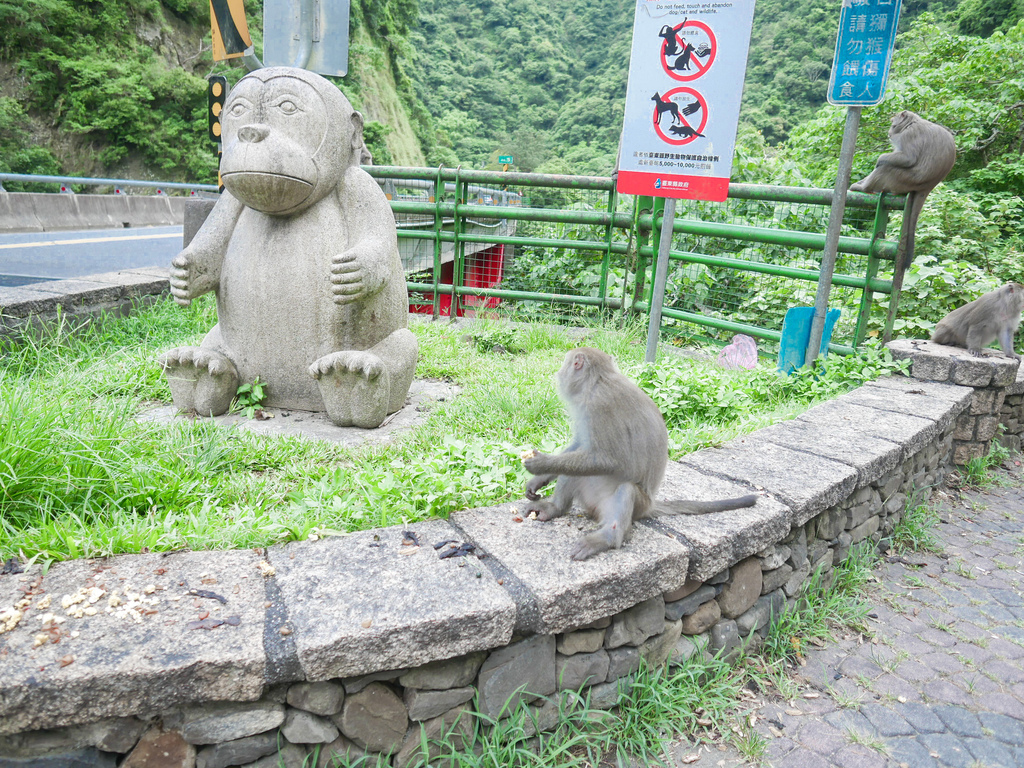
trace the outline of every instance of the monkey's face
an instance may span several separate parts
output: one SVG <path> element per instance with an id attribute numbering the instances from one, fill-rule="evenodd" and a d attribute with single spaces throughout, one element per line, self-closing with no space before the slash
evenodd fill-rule
<path id="1" fill-rule="evenodd" d="M 347 114 L 335 115 L 315 82 L 292 74 L 293 70 L 268 69 L 255 72 L 242 79 L 231 92 L 222 118 L 224 147 L 221 168 L 223 183 L 231 194 L 249 207 L 270 214 L 282 215 L 297 212 L 322 199 L 340 180 L 351 154 L 352 119 Z M 338 90 L 324 79 L 326 87 Z"/>

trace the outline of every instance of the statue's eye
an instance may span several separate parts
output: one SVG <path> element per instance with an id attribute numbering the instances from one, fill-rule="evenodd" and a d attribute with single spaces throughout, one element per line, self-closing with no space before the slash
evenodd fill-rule
<path id="1" fill-rule="evenodd" d="M 298 107 L 292 100 L 282 100 L 277 106 L 280 111 L 287 115 L 292 115 L 299 111 Z"/>
<path id="2" fill-rule="evenodd" d="M 242 102 L 236 102 L 230 105 L 228 112 L 232 117 L 239 117 L 245 114 L 249 109 L 248 105 Z"/>

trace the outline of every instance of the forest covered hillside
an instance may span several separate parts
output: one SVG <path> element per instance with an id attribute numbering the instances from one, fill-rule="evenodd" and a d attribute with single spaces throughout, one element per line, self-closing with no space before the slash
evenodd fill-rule
<path id="1" fill-rule="evenodd" d="M 350 73 L 337 82 L 368 120 L 368 140 L 378 162 L 496 167 L 498 154 L 514 154 L 517 169 L 607 174 L 614 166 L 623 108 L 634 3 L 628 0 L 370 0 L 352 0 Z M 215 176 L 215 161 L 205 134 L 205 77 L 223 71 L 233 81 L 245 73 L 241 66 L 211 61 L 208 0 L 0 0 L 0 169 L 23 172 L 134 176 L 207 181 Z M 834 46 L 838 9 L 834 0 L 757 0 L 741 120 L 741 133 L 760 133 L 770 146 L 782 142 L 822 106 Z M 903 0 L 902 30 L 924 11 L 955 31 L 986 37 L 1024 16 L 1024 0 Z M 246 0 L 250 29 L 261 54 L 262 2 Z"/>

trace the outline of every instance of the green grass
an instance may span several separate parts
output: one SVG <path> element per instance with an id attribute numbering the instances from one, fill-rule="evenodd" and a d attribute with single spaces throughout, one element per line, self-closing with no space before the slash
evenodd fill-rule
<path id="1" fill-rule="evenodd" d="M 202 419 L 163 424 L 141 421 L 136 417 L 148 407 L 168 403 L 171 396 L 155 358 L 169 347 L 198 343 L 216 320 L 213 297 L 204 297 L 185 310 L 167 299 L 124 318 L 107 317 L 74 334 L 59 324 L 42 336 L 11 343 L 0 360 L 0 556 L 38 557 L 46 561 L 140 551 L 253 547 L 335 531 L 341 532 L 412 522 L 521 496 L 526 476 L 517 457 L 526 446 L 551 451 L 568 440 L 569 426 L 551 380 L 566 350 L 576 345 L 562 327 L 481 323 L 471 326 L 472 343 L 461 340 L 467 331 L 444 322 L 412 324 L 420 345 L 419 377 L 448 379 L 460 387 L 461 395 L 434 408 L 419 427 L 388 446 L 348 448 L 292 437 L 269 438 L 215 426 Z M 857 382 L 856 376 L 825 384 L 816 378 L 782 379 L 769 370 L 725 372 L 710 364 L 666 361 L 649 370 L 641 362 L 644 348 L 635 334 L 592 328 L 585 342 L 615 355 L 626 374 L 642 379 L 666 410 L 676 453 L 720 443 L 746 431 L 793 415 L 807 403 Z M 493 350 L 497 343 L 514 354 Z"/>
<path id="2" fill-rule="evenodd" d="M 991 486 L 996 482 L 991 471 L 999 467 L 1011 455 L 1009 450 L 993 439 L 990 445 L 990 449 L 987 455 L 970 459 L 963 469 L 964 484 L 968 487 L 981 488 L 986 488 Z"/>
<path id="3" fill-rule="evenodd" d="M 872 571 L 878 560 L 878 554 L 868 541 L 852 548 L 846 559 L 833 568 L 834 580 L 830 587 L 825 584 L 819 572 L 814 573 L 806 584 L 794 608 L 773 619 L 768 636 L 758 653 L 768 666 L 781 661 L 793 661 L 804 654 L 809 643 L 828 641 L 837 626 L 850 627 L 866 633 L 865 619 L 870 609 L 863 597 L 864 587 L 873 577 Z"/>
<path id="4" fill-rule="evenodd" d="M 908 500 L 906 509 L 902 518 L 894 527 L 891 537 L 893 551 L 898 554 L 917 552 L 939 552 L 943 549 L 935 531 L 940 519 L 937 511 L 927 504 L 913 499 Z"/>

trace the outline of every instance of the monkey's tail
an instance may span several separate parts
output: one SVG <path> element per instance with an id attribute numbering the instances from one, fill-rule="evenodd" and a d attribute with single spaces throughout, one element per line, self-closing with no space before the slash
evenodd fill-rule
<path id="1" fill-rule="evenodd" d="M 897 272 L 900 276 L 900 286 L 902 286 L 902 278 L 911 265 L 914 257 L 916 225 L 920 214 L 928 194 L 927 192 L 908 192 L 908 199 L 909 205 L 906 209 L 898 251 Z"/>
<path id="2" fill-rule="evenodd" d="M 657 503 L 651 511 L 650 516 L 682 514 L 687 515 L 695 515 L 726 511 L 753 506 L 759 498 L 755 493 L 740 497 L 713 501 L 679 500 Z"/>

